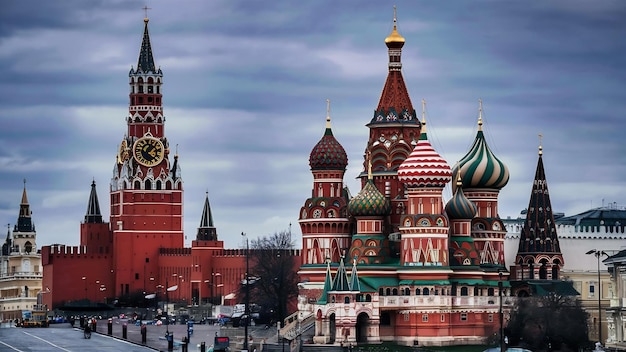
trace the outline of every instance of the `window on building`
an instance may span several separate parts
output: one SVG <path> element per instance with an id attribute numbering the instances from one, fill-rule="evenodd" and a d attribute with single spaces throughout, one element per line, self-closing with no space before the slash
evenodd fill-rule
<path id="1" fill-rule="evenodd" d="M 461 321 L 467 321 L 467 313 L 461 313 L 460 318 Z"/>
<path id="2" fill-rule="evenodd" d="M 493 314 L 489 314 L 488 317 L 488 322 L 493 322 Z"/>
<path id="3" fill-rule="evenodd" d="M 428 322 L 428 314 L 423 314 L 422 317 L 422 322 Z"/>

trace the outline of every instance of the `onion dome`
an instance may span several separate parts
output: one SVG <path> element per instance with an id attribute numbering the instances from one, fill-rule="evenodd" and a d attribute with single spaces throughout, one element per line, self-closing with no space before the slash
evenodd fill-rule
<path id="1" fill-rule="evenodd" d="M 345 170 L 348 163 L 347 154 L 341 144 L 334 137 L 331 129 L 330 118 L 330 103 L 327 99 L 327 106 L 326 129 L 324 134 L 320 141 L 314 147 L 310 154 L 309 163 L 312 170 Z"/>
<path id="2" fill-rule="evenodd" d="M 390 203 L 376 187 L 371 179 L 369 179 L 359 193 L 349 201 L 348 208 L 349 212 L 354 216 L 382 216 L 390 214 L 391 208 Z"/>
<path id="3" fill-rule="evenodd" d="M 368 160 L 369 165 L 368 170 L 368 179 L 365 185 L 354 198 L 352 198 L 348 204 L 348 211 L 354 216 L 385 216 L 391 213 L 391 206 L 389 200 L 383 196 L 383 195 L 378 189 L 373 182 L 371 168 L 371 161 Z"/>
<path id="4" fill-rule="evenodd" d="M 465 196 L 462 189 L 462 184 L 460 174 L 457 178 L 456 186 L 456 190 L 453 196 L 445 206 L 446 213 L 450 219 L 454 219 L 459 220 L 467 219 L 468 220 L 473 218 L 476 214 L 477 210 L 476 205 Z"/>
<path id="5" fill-rule="evenodd" d="M 508 183 L 510 175 L 507 166 L 494 155 L 487 144 L 482 129 L 482 100 L 480 100 L 479 115 L 478 126 L 479 126 L 476 138 L 469 152 L 459 161 L 458 165 L 453 168 L 453 174 L 456 178 L 458 172 L 460 171 L 462 183 L 466 189 L 475 188 L 480 188 L 501 189 Z"/>
<path id="6" fill-rule="evenodd" d="M 423 117 L 421 132 L 419 140 L 417 144 L 411 153 L 402 163 L 398 169 L 398 180 L 410 187 L 444 187 L 451 179 L 452 172 L 450 167 L 447 163 L 434 149 L 428 140 L 426 130 L 426 122 Z M 422 101 L 424 108 L 426 102 Z"/>

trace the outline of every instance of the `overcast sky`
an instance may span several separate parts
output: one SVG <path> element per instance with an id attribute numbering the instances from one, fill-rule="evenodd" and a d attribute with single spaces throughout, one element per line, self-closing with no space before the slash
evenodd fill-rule
<path id="1" fill-rule="evenodd" d="M 624 142 L 626 102 L 626 1 L 396 1 L 237 1 L 231 0 L 133 1 L 22 1 L 3 1 L 0 18 L 0 219 L 13 226 L 17 219 L 24 178 L 40 246 L 54 243 L 79 244 L 79 223 L 84 220 L 91 183 L 95 179 L 103 215 L 109 219 L 109 184 L 119 144 L 126 131 L 125 117 L 128 113 L 128 72 L 137 62 L 143 29 L 144 7 L 147 3 L 153 54 L 164 75 L 163 99 L 169 145 L 178 145 L 185 192 L 184 208 L 186 244 L 195 238 L 206 191 L 210 199 L 218 235 L 230 249 L 241 246 L 241 231 L 253 238 L 288 229 L 290 223 L 300 246 L 299 209 L 310 195 L 313 182 L 308 163 L 309 153 L 324 133 L 327 99 L 331 100 L 333 133 L 350 158 L 344 181 L 354 196 L 360 189 L 355 178 L 361 170 L 369 130 L 364 126 L 372 118 L 386 78 L 388 57 L 384 39 L 392 31 L 393 5 L 397 4 L 398 30 L 407 40 L 402 53 L 403 73 L 414 107 L 420 112 L 420 100 L 426 98 L 429 139 L 451 166 L 467 152 L 477 133 L 478 98 L 483 100 L 485 133 L 491 149 L 510 169 L 511 179 L 500 195 L 500 217 L 516 217 L 528 204 L 537 160 L 538 134 L 543 133 L 544 162 L 554 210 L 571 215 L 604 204 L 626 204 L 626 146 Z"/>

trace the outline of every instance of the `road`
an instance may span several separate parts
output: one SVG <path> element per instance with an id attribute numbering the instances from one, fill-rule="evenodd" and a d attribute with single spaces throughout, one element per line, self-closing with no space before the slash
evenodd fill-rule
<path id="1" fill-rule="evenodd" d="M 0 328 L 0 352 L 8 351 L 37 352 L 59 352 L 100 351 L 104 352 L 115 351 L 143 352 L 148 351 L 167 351 L 166 330 L 174 334 L 174 351 L 181 351 L 180 343 L 182 338 L 187 336 L 187 325 L 178 325 L 160 326 L 150 325 L 146 326 L 147 337 L 146 346 L 141 345 L 140 327 L 133 324 L 128 324 L 125 319 L 112 319 L 112 336 L 108 336 L 108 320 L 99 320 L 96 327 L 97 333 L 93 333 L 91 339 L 84 339 L 82 330 L 72 327 L 69 323 L 53 324 L 48 328 L 20 328 L 10 327 Z M 190 340 L 188 351 L 193 352 L 200 351 L 199 345 L 204 341 L 207 352 L 213 343 L 216 333 L 221 336 L 229 336 L 231 340 L 231 349 L 236 348 L 237 344 L 243 342 L 243 328 L 227 329 L 212 325 L 202 325 L 196 324 Z M 267 330 L 260 327 L 250 327 L 248 335 L 252 338 L 250 345 L 261 351 L 262 341 L 269 341 L 276 333 L 275 328 Z M 126 324 L 126 339 L 123 338 L 123 332 L 124 324 Z"/>
<path id="2" fill-rule="evenodd" d="M 82 330 L 71 328 L 69 324 L 58 324 L 58 326 L 53 325 L 49 328 L 4 328 L 0 329 L 0 351 L 31 352 L 80 352 L 84 351 L 115 352 L 123 351 L 138 352 L 155 351 L 154 349 L 104 335 L 98 334 L 92 334 L 91 339 L 84 339 Z"/>

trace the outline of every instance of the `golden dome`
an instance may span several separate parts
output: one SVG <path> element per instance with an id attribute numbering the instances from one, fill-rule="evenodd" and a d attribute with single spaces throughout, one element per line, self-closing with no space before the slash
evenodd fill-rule
<path id="1" fill-rule="evenodd" d="M 394 20 L 394 27 L 392 33 L 385 39 L 385 43 L 395 43 L 393 42 L 399 43 L 403 43 L 405 42 L 405 38 L 398 33 L 395 22 L 395 18 Z"/>
<path id="2" fill-rule="evenodd" d="M 394 22 L 392 33 L 385 39 L 385 43 L 403 43 L 405 42 L 405 38 L 400 35 L 397 30 L 397 28 L 396 7 L 394 5 L 394 15 L 393 24 Z"/>

